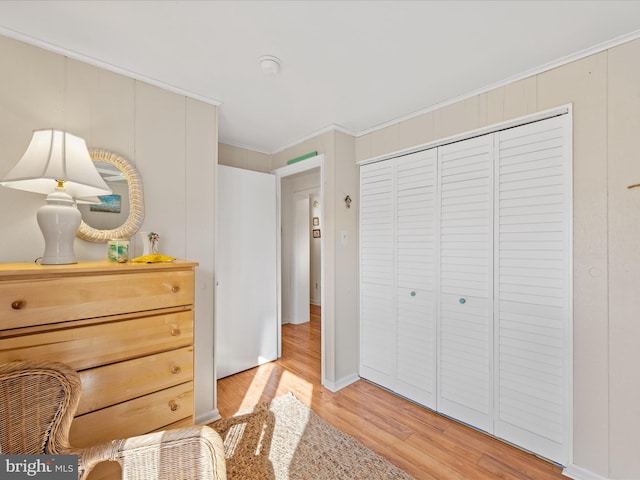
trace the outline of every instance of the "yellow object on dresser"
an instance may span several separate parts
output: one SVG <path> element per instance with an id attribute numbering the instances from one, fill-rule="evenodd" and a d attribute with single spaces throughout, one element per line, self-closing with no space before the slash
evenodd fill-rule
<path id="1" fill-rule="evenodd" d="M 0 363 L 16 360 L 53 360 L 65 363 L 78 371 L 82 382 L 82 393 L 77 413 L 71 428 L 70 439 L 73 446 L 83 447 L 107 440 L 126 437 L 174 427 L 193 424 L 193 338 L 194 278 L 196 263 L 177 260 L 171 263 L 139 264 L 100 261 L 58 266 L 29 264 L 0 264 Z"/>

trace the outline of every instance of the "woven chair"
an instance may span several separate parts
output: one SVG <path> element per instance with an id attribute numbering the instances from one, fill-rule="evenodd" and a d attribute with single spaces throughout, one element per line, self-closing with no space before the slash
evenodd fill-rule
<path id="1" fill-rule="evenodd" d="M 108 442 L 83 449 L 74 448 L 69 444 L 68 435 L 81 394 L 81 382 L 78 374 L 67 365 L 55 362 L 15 361 L 0 366 L 0 454 L 78 454 L 79 479 L 84 480 L 96 464 L 105 461 L 116 461 L 122 466 L 122 479 L 135 480 L 186 479 L 201 480 L 226 480 L 226 470 L 222 440 L 215 430 L 205 426 L 186 427 Z"/>

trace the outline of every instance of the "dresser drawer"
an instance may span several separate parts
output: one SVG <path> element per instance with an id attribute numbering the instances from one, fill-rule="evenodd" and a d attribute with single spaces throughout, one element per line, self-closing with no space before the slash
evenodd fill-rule
<path id="1" fill-rule="evenodd" d="M 146 395 L 153 392 L 190 381 L 193 377 L 193 347 L 186 347 L 179 349 L 85 370 L 80 373 L 82 385 L 82 393 L 76 415 L 80 415 L 128 400 Z"/>
<path id="2" fill-rule="evenodd" d="M 187 305 L 192 305 L 194 301 L 194 276 L 191 270 L 176 271 L 145 271 L 104 275 L 80 275 L 5 281 L 0 284 L 0 317 L 2 321 L 2 329 L 7 329 L 84 319 Z"/>
<path id="3" fill-rule="evenodd" d="M 70 443 L 76 447 L 84 447 L 108 440 L 125 438 L 157 430 L 180 420 L 193 417 L 193 383 L 189 382 L 106 408 L 76 417 L 72 422 L 70 434 Z"/>
<path id="4" fill-rule="evenodd" d="M 79 371 L 85 369 L 193 345 L 193 312 L 189 310 L 181 312 L 154 314 L 130 320 L 114 321 L 79 327 L 55 330 L 40 333 L 0 339 L 0 363 L 16 360 L 52 360 L 64 363 Z"/>

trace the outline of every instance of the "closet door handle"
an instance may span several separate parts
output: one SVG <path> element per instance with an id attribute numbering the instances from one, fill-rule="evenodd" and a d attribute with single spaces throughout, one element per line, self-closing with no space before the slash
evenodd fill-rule
<path id="1" fill-rule="evenodd" d="M 466 299 L 464 298 L 460 298 L 459 301 L 460 304 L 464 304 L 466 303 Z"/>

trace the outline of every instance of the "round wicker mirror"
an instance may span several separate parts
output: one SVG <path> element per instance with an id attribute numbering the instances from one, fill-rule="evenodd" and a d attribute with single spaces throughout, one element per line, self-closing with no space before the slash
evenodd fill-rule
<path id="1" fill-rule="evenodd" d="M 77 237 L 88 241 L 101 243 L 109 241 L 111 239 L 128 239 L 134 235 L 140 227 L 144 218 L 144 204 L 142 183 L 139 174 L 133 165 L 125 158 L 118 154 L 108 151 L 96 149 L 90 149 L 89 152 L 92 159 L 95 163 L 102 162 L 115 166 L 123 175 L 126 179 L 128 187 L 129 211 L 126 221 L 121 225 L 113 229 L 103 230 L 97 229 L 87 224 L 84 217 L 77 233 Z"/>

